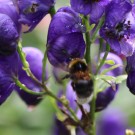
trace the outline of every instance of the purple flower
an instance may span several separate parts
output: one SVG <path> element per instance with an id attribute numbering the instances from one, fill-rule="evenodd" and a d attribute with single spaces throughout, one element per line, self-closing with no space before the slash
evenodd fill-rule
<path id="1" fill-rule="evenodd" d="M 127 127 L 127 123 L 126 119 L 124 115 L 121 111 L 115 109 L 111 109 L 111 110 L 104 111 L 97 120 L 96 123 L 97 127 L 96 131 L 96 135 L 124 135 L 125 133 L 125 131 Z M 54 131 L 53 135 L 69 135 L 70 133 L 68 129 L 66 127 L 61 121 L 56 118 L 55 119 Z M 79 127 L 77 127 L 76 130 L 76 135 L 88 135 Z"/>
<path id="2" fill-rule="evenodd" d="M 15 76 L 17 76 L 18 64 L 18 55 L 16 52 L 14 53 L 9 56 L 4 56 L 0 55 L 0 105 L 9 97 L 14 88 L 15 84 L 13 78 Z"/>
<path id="3" fill-rule="evenodd" d="M 0 1 L 0 21 L 1 19 L 0 24 L 0 54 L 10 54 L 16 51 L 16 47 L 18 43 L 21 27 L 21 26 L 18 22 L 19 15 L 18 14 L 15 7 L 11 1 L 9 0 L 5 0 L 7 1 Z"/>
<path id="4" fill-rule="evenodd" d="M 53 66 L 62 68 L 66 70 L 66 67 L 69 62 L 72 58 L 82 58 L 84 54 L 85 48 L 85 43 L 84 41 L 82 32 L 84 32 L 85 28 L 82 24 L 81 18 L 79 16 L 76 12 L 69 7 L 64 7 L 60 9 L 59 9 L 55 15 L 53 17 L 49 27 L 47 42 L 47 55 L 50 62 Z"/>
<path id="5" fill-rule="evenodd" d="M 25 24 L 29 26 L 29 30 L 26 32 L 32 31 L 36 26 L 43 18 L 45 15 L 49 13 L 49 11 L 54 4 L 55 4 L 55 0 L 32 0 L 34 1 L 30 0 L 18 0 L 17 5 L 19 9 L 20 17 L 19 22 L 22 22 L 20 23 Z"/>
<path id="6" fill-rule="evenodd" d="M 135 94 L 135 84 L 134 86 L 135 82 L 134 76 L 135 74 L 135 65 L 134 67 L 135 63 L 135 51 L 132 56 L 127 57 L 127 62 L 126 71 L 128 75 L 127 80 L 127 86 L 132 94 Z M 133 6 L 132 13 L 134 17 L 134 12 L 135 6 Z"/>
<path id="7" fill-rule="evenodd" d="M 65 124 L 56 118 L 55 117 L 54 122 L 55 120 L 54 127 L 53 135 L 70 135 L 70 131 L 65 125 Z M 75 129 L 76 135 L 86 135 L 83 130 L 79 127 L 78 127 Z"/>
<path id="8" fill-rule="evenodd" d="M 135 94 L 135 77 L 134 79 L 135 73 L 135 51 L 132 56 L 127 57 L 127 62 L 126 71 L 128 75 L 127 80 L 127 86 L 132 94 Z"/>
<path id="9" fill-rule="evenodd" d="M 32 72 L 39 81 L 41 81 L 42 75 L 42 61 L 43 55 L 41 51 L 36 48 L 30 47 L 24 47 L 23 50 L 26 55 L 26 60 L 29 62 L 30 68 Z M 22 84 L 24 84 L 26 87 L 35 92 L 41 92 L 42 88 L 33 80 L 28 76 L 27 76 L 26 72 L 22 69 L 22 65 L 20 62 L 18 74 L 18 78 Z M 26 104 L 29 105 L 33 106 L 38 104 L 41 101 L 42 97 L 43 96 L 32 95 L 28 93 L 25 92 L 18 87 L 16 87 L 16 89 L 19 95 Z"/>
<path id="10" fill-rule="evenodd" d="M 106 6 L 109 2 L 109 0 L 98 0 L 100 1 L 94 0 L 70 0 L 71 6 L 76 12 L 86 15 L 90 14 L 90 19 L 92 23 L 95 23 L 100 19 L 104 12 Z"/>
<path id="11" fill-rule="evenodd" d="M 132 24 L 132 19 L 127 16 L 129 12 L 130 12 L 132 7 L 130 3 L 128 1 L 124 0 L 112 0 L 108 5 L 106 9 L 105 16 L 105 22 L 103 26 L 100 31 L 100 36 L 106 40 L 110 45 L 111 47 L 116 53 L 125 55 L 126 56 L 130 56 L 133 54 L 134 50 L 135 46 L 134 48 L 135 29 L 134 24 Z"/>
<path id="12" fill-rule="evenodd" d="M 118 84 L 117 86 L 116 84 L 116 90 L 115 90 L 111 87 L 109 87 L 103 91 L 98 93 L 97 95 L 96 104 L 96 111 L 100 111 L 106 108 L 111 102 L 114 98 L 119 88 Z M 107 57 L 107 60 L 112 60 L 116 63 L 114 64 L 118 64 L 123 65 L 122 60 L 116 55 L 112 53 L 109 53 Z M 119 67 L 115 69 L 108 72 L 107 75 L 110 75 L 115 77 L 121 75 L 123 71 L 123 68 L 121 67 Z M 110 67 L 110 65 L 106 64 L 101 68 L 101 71 Z M 104 55 L 104 53 L 102 53 L 101 56 L 102 58 Z"/>
<path id="13" fill-rule="evenodd" d="M 54 131 L 53 135 L 70 135 L 70 132 L 61 121 L 56 118 L 55 119 Z"/>
<path id="14" fill-rule="evenodd" d="M 102 114 L 98 120 L 97 123 L 97 135 L 109 135 L 107 134 L 112 135 L 124 135 L 125 133 L 125 132 L 127 126 L 126 124 L 127 122 L 122 112 L 119 111 L 115 109 L 111 109 L 109 110 L 108 110 L 103 113 Z"/>

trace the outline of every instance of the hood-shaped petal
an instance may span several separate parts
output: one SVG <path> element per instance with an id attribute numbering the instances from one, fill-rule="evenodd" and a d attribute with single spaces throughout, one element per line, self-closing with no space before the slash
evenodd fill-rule
<path id="1" fill-rule="evenodd" d="M 85 28 L 82 23 L 82 21 L 78 14 L 74 10 L 69 7 L 62 7 L 62 9 L 61 7 L 53 17 L 50 24 L 48 32 L 48 36 L 47 40 L 48 44 L 49 44 L 54 40 L 59 37 L 59 36 L 68 34 L 78 32 L 80 33 L 85 32 Z"/>
<path id="2" fill-rule="evenodd" d="M 79 16 L 74 10 L 69 7 L 62 7 L 64 8 L 60 8 L 56 14 L 53 17 L 49 27 L 47 42 L 47 55 L 50 62 L 53 66 L 62 68 L 62 69 L 66 70 L 67 66 L 71 59 L 76 58 L 83 58 L 85 49 L 85 43 L 84 41 L 82 32 L 84 32 L 84 27 L 82 24 L 81 18 Z"/>
<path id="3" fill-rule="evenodd" d="M 70 0 L 71 7 L 77 12 L 82 14 L 87 15 L 89 14 L 91 10 L 91 6 L 92 2 L 89 0 L 86 1 L 82 0 Z"/>
<path id="4" fill-rule="evenodd" d="M 17 5 L 19 9 L 20 18 L 19 21 L 20 23 L 25 24 L 29 26 L 29 30 L 26 32 L 32 31 L 38 23 L 42 20 L 45 15 L 49 13 L 49 11 L 54 4 L 55 4 L 55 0 L 33 0 L 35 1 L 27 0 L 18 0 L 17 3 Z"/>
<path id="5" fill-rule="evenodd" d="M 85 49 L 85 44 L 83 39 L 83 35 L 80 33 L 79 33 L 75 32 L 77 33 L 65 34 L 67 35 L 62 35 L 50 44 L 47 47 L 47 55 L 50 62 L 53 66 L 62 68 L 62 69 L 66 70 L 67 66 L 71 59 L 76 58 L 83 58 Z"/>
<path id="6" fill-rule="evenodd" d="M 89 15 L 94 17 L 94 14 L 97 16 L 95 13 L 98 13 L 96 11 L 99 7 L 99 10 L 102 12 L 100 14 L 104 13 L 100 10 L 100 6 L 101 8 L 106 6 L 109 2 L 109 0 L 99 0 L 101 1 L 93 0 L 84 0 L 86 1 L 82 0 L 70 0 L 71 7 L 77 12 L 85 15 L 91 14 Z M 99 18 L 98 19 L 102 16 L 98 16 Z"/>
<path id="7" fill-rule="evenodd" d="M 105 20 L 108 25 L 113 27 L 114 26 L 118 23 L 124 19 L 127 14 L 128 13 L 130 12 L 132 8 L 131 3 L 127 2 L 129 1 L 123 0 L 113 0 L 107 5 L 106 9 L 105 14 L 106 12 L 106 18 Z"/>

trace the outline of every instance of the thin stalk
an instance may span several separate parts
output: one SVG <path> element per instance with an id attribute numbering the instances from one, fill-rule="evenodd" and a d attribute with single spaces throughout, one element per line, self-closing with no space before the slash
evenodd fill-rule
<path id="1" fill-rule="evenodd" d="M 71 127 L 71 130 L 70 128 L 71 135 L 76 135 L 76 132 L 75 127 Z"/>
<path id="2" fill-rule="evenodd" d="M 27 93 L 31 94 L 32 95 L 43 95 L 48 93 L 44 92 L 35 92 L 29 89 L 17 79 L 14 78 L 14 80 L 16 84 L 19 88 Z"/>
<path id="3" fill-rule="evenodd" d="M 59 98 L 53 94 L 49 89 L 48 91 L 48 89 L 44 84 L 44 87 L 47 93 L 52 97 L 64 105 L 74 118 L 75 121 L 79 123 L 79 119 L 77 117 L 75 113 L 69 106 L 70 105 L 64 102 Z"/>
<path id="4" fill-rule="evenodd" d="M 94 85 L 93 98 L 90 104 L 90 111 L 89 115 L 90 121 L 90 126 L 88 130 L 89 131 L 85 131 L 89 134 L 87 135 L 96 135 L 96 130 L 95 117 L 95 109 L 96 97 L 96 93 L 97 95 L 96 90 L 96 81 L 94 78 L 93 81 Z"/>
<path id="5" fill-rule="evenodd" d="M 99 30 L 103 24 L 104 20 L 104 15 L 100 20 L 97 26 L 96 27 L 95 31 L 94 32 L 91 37 L 91 41 L 92 43 L 96 40 L 97 36 L 97 34 Z"/>
<path id="6" fill-rule="evenodd" d="M 84 16 L 83 21 L 84 19 L 84 23 L 86 27 L 85 39 L 86 43 L 86 48 L 85 59 L 88 65 L 91 65 L 91 61 L 90 50 L 91 46 L 90 35 L 89 31 L 87 31 L 89 27 L 89 21 L 88 16 Z"/>
<path id="7" fill-rule="evenodd" d="M 103 39 L 101 37 L 99 40 L 99 47 L 98 58 L 97 57 L 98 63 L 100 59 L 100 55 L 102 51 L 103 47 Z"/>
<path id="8" fill-rule="evenodd" d="M 109 44 L 106 44 L 106 51 L 103 58 L 102 59 L 97 69 L 96 74 L 97 75 L 101 68 L 104 64 L 110 50 L 110 48 Z"/>
<path id="9" fill-rule="evenodd" d="M 45 70 L 47 59 L 47 51 L 45 51 L 44 56 L 42 62 L 42 84 L 44 84 L 45 80 L 45 73 L 46 75 Z"/>
<path id="10" fill-rule="evenodd" d="M 23 65 L 23 70 L 25 70 L 28 76 L 30 76 L 37 84 L 41 84 L 38 79 L 34 76 L 29 67 L 29 63 L 27 62 L 25 54 L 22 50 L 22 46 L 20 41 L 17 47 L 17 50 Z"/>

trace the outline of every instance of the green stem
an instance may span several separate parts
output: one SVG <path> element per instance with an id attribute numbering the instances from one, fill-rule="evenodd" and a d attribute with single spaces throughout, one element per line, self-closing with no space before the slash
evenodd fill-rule
<path id="1" fill-rule="evenodd" d="M 28 76 L 30 76 L 37 84 L 41 84 L 37 78 L 33 75 L 29 67 L 29 63 L 27 62 L 25 54 L 22 50 L 22 46 L 20 41 L 17 47 L 17 50 L 23 65 L 23 70 L 25 70 Z"/>
<path id="2" fill-rule="evenodd" d="M 89 28 L 89 21 L 88 16 L 84 16 L 83 20 L 86 27 L 85 39 L 86 43 L 86 48 L 85 59 L 88 65 L 91 65 L 91 63 L 90 50 L 91 46 L 90 35 L 89 31 L 87 31 Z"/>
<path id="3" fill-rule="evenodd" d="M 76 132 L 75 127 L 71 127 L 71 130 L 70 128 L 71 135 L 76 135 Z"/>
<path id="4" fill-rule="evenodd" d="M 88 134 L 89 135 L 96 135 L 96 131 L 95 118 L 95 109 L 96 97 L 96 93 L 97 95 L 96 90 L 96 81 L 97 80 L 93 79 L 94 87 L 93 94 L 93 98 L 90 104 L 90 111 L 89 115 L 90 121 L 90 126 L 87 132 Z"/>
<path id="5" fill-rule="evenodd" d="M 74 111 L 70 108 L 68 103 L 67 102 L 63 102 L 61 99 L 56 96 L 49 90 L 48 89 L 45 85 L 43 86 L 47 93 L 52 97 L 64 105 L 74 118 L 74 119 L 78 124 L 79 122 L 79 120 L 76 115 Z"/>
<path id="6" fill-rule="evenodd" d="M 43 63 L 42 68 L 42 84 L 44 84 L 45 80 L 45 73 L 46 75 L 45 71 L 47 59 L 47 51 L 45 51 L 44 56 L 42 62 Z"/>
<path id="7" fill-rule="evenodd" d="M 45 92 L 35 92 L 29 89 L 17 79 L 15 77 L 14 80 L 17 86 L 19 86 L 20 89 L 30 94 L 35 95 L 43 95 L 48 93 Z"/>
<path id="8" fill-rule="evenodd" d="M 100 57 L 100 55 L 102 51 L 103 47 L 103 39 L 101 37 L 99 40 L 99 50 L 98 55 L 98 59 L 97 59 L 99 63 Z"/>
<path id="9" fill-rule="evenodd" d="M 108 54 L 110 50 L 110 48 L 109 44 L 106 44 L 106 51 L 103 58 L 102 59 L 97 69 L 96 74 L 97 75 L 100 69 L 104 64 Z"/>
<path id="10" fill-rule="evenodd" d="M 94 32 L 91 37 L 91 41 L 92 43 L 96 40 L 97 36 L 97 34 L 99 30 L 103 24 L 104 20 L 104 15 L 100 20 L 97 26 L 96 27 L 95 31 Z"/>

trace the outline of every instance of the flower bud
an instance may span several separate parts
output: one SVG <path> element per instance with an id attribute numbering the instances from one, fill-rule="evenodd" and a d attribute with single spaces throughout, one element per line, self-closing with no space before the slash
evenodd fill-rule
<path id="1" fill-rule="evenodd" d="M 36 48 L 30 47 L 24 47 L 23 50 L 26 55 L 26 60 L 28 61 L 30 68 L 30 69 L 35 77 L 40 81 L 41 81 L 42 77 L 42 63 L 43 55 L 41 51 Z M 42 89 L 40 85 L 35 82 L 31 77 L 27 76 L 26 72 L 22 69 L 22 65 L 20 62 L 18 74 L 18 78 L 22 84 L 24 84 L 26 87 L 35 92 L 41 92 Z M 16 87 L 16 91 L 17 91 L 19 95 L 26 104 L 29 105 L 33 106 L 38 104 L 41 101 L 42 97 L 42 96 L 33 95 L 25 92 L 25 91 L 22 90 L 18 87 Z"/>

